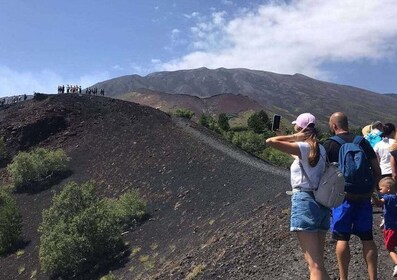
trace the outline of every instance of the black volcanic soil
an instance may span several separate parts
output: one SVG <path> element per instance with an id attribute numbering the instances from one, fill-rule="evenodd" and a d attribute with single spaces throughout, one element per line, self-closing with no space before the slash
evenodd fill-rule
<path id="1" fill-rule="evenodd" d="M 19 256 L 14 252 L 0 259 L 0 279 L 48 279 L 40 270 L 38 255 L 39 237 L 36 230 L 41 220 L 41 212 L 50 205 L 54 192 L 58 192 L 69 181 L 83 182 L 90 179 L 96 180 L 98 193 L 103 196 L 116 197 L 131 188 L 137 188 L 148 203 L 149 219 L 122 236 L 130 249 L 129 258 L 109 269 L 120 279 L 186 279 L 191 272 L 202 271 L 193 279 L 308 279 L 308 273 L 295 237 L 288 230 L 289 198 L 284 191 L 289 189 L 288 172 L 273 167 L 224 142 L 216 135 L 192 123 L 171 117 L 160 111 L 128 102 L 107 98 L 67 94 L 48 97 L 41 101 L 29 100 L 0 110 L 0 134 L 4 136 L 12 154 L 38 146 L 53 148 L 62 147 L 71 158 L 69 176 L 50 188 L 39 192 L 15 194 L 24 220 L 23 234 L 25 243 L 21 246 L 25 253 Z M 352 238 L 351 279 L 367 279 L 358 240 Z M 374 231 L 380 254 L 379 279 L 390 279 L 392 266 L 382 245 L 380 232 L 377 227 Z M 327 267 L 332 279 L 337 279 L 337 270 L 332 241 L 327 237 L 326 251 Z M 4 183 L 8 181 L 3 168 L 0 172 Z M 379 221 L 379 214 L 375 213 L 376 225 Z"/>

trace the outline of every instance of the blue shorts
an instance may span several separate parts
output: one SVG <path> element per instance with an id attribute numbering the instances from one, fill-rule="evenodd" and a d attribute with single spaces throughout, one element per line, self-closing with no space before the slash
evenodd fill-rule
<path id="1" fill-rule="evenodd" d="M 327 231 L 330 227 L 330 210 L 327 208 L 319 204 L 314 200 L 314 196 L 312 192 L 300 191 L 293 193 L 291 200 L 292 204 L 291 209 L 291 221 L 290 231 L 305 231 L 312 232 Z"/>
<path id="2" fill-rule="evenodd" d="M 373 240 L 373 235 L 372 231 L 373 221 L 372 207 L 371 203 L 370 198 L 359 201 L 346 200 L 339 207 L 333 208 L 332 213 L 332 223 L 331 225 L 332 235 L 334 239 L 339 240 L 349 241 L 351 233 L 357 236 L 362 240 Z"/>

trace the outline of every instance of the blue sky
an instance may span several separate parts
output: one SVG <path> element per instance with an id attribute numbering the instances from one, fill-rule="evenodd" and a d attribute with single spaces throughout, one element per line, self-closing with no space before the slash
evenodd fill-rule
<path id="1" fill-rule="evenodd" d="M 198 68 L 204 66 L 211 68 L 236 68 L 241 67 L 285 74 L 301 73 L 317 79 L 355 86 L 382 93 L 397 92 L 397 12 L 395 0 L 332 0 L 253 1 L 233 0 L 202 1 L 184 0 L 126 0 L 106 1 L 102 0 L 66 1 L 40 0 L 31 1 L 13 0 L 0 0 L 0 96 L 28 93 L 35 91 L 54 93 L 58 84 L 78 84 L 85 87 L 104 80 L 124 75 L 136 74 L 143 75 L 157 71 Z"/>

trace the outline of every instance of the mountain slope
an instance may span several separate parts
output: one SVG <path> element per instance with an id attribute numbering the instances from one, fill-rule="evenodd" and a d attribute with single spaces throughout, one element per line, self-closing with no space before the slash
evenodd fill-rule
<path id="1" fill-rule="evenodd" d="M 207 97 L 225 93 L 240 94 L 249 97 L 270 110 L 282 115 L 283 117 L 291 120 L 302 112 L 309 111 L 315 114 L 324 125 L 328 122 L 327 117 L 335 111 L 344 111 L 350 116 L 352 126 L 363 126 L 375 120 L 380 120 L 386 122 L 397 122 L 397 117 L 393 110 L 397 105 L 397 99 L 390 96 L 378 94 L 373 92 L 358 88 L 319 81 L 300 74 L 290 75 L 283 75 L 269 72 L 245 69 L 229 69 L 221 68 L 213 70 L 205 68 L 153 73 L 143 77 L 137 75 L 125 76 L 98 83 L 95 87 L 104 88 L 107 94 L 114 97 L 143 88 L 174 94 L 184 94 L 202 97 Z"/>
<path id="2" fill-rule="evenodd" d="M 204 98 L 181 94 L 171 94 L 143 89 L 141 89 L 134 92 L 127 93 L 119 97 L 120 99 L 129 101 L 159 109 L 165 112 L 169 112 L 174 111 L 178 108 L 186 108 L 191 110 L 195 113 L 194 118 L 197 120 L 202 113 L 219 115 L 221 113 L 236 115 L 241 112 L 250 111 L 258 111 L 265 108 L 257 102 L 243 95 L 222 94 Z"/>
<path id="3" fill-rule="evenodd" d="M 110 268 L 119 279 L 185 279 L 194 269 L 203 271 L 194 279 L 308 279 L 305 264 L 294 235 L 288 232 L 289 197 L 284 192 L 290 188 L 288 171 L 271 166 L 225 142 L 212 132 L 189 121 L 172 118 L 163 112 L 133 103 L 103 97 L 68 95 L 50 96 L 42 101 L 31 100 L 0 109 L 0 134 L 4 136 L 12 153 L 38 146 L 50 148 L 62 147 L 71 158 L 70 176 L 49 189 L 39 192 L 14 194 L 23 216 L 24 254 L 18 255 L 14 253 L 0 259 L 0 279 L 30 279 L 33 272 L 37 270 L 37 279 L 48 279 L 40 271 L 38 256 L 39 237 L 37 231 L 43 209 L 49 207 L 54 192 L 59 192 L 67 181 L 83 182 L 93 178 L 97 183 L 97 192 L 102 196 L 117 197 L 129 189 L 136 188 L 147 201 L 150 218 L 137 228 L 127 232 L 123 236 L 131 251 L 129 258 Z M 352 275 L 359 279 L 365 278 L 358 240 L 352 238 Z M 327 238 L 327 267 L 332 277 L 337 277 L 336 262 L 333 251 L 334 244 Z M 386 279 L 390 273 L 387 253 L 381 250 L 379 279 Z M 381 234 L 375 230 L 377 244 L 381 247 Z M 4 169 L 0 169 L 3 181 L 7 181 Z"/>

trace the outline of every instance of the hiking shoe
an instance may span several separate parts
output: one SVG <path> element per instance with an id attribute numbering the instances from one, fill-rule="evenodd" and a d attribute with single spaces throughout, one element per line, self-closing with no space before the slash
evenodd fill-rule
<path id="1" fill-rule="evenodd" d="M 397 263 L 394 267 L 392 276 L 395 277 L 397 277 Z"/>
<path id="2" fill-rule="evenodd" d="M 379 226 L 382 230 L 384 227 L 384 219 L 383 217 Z"/>

